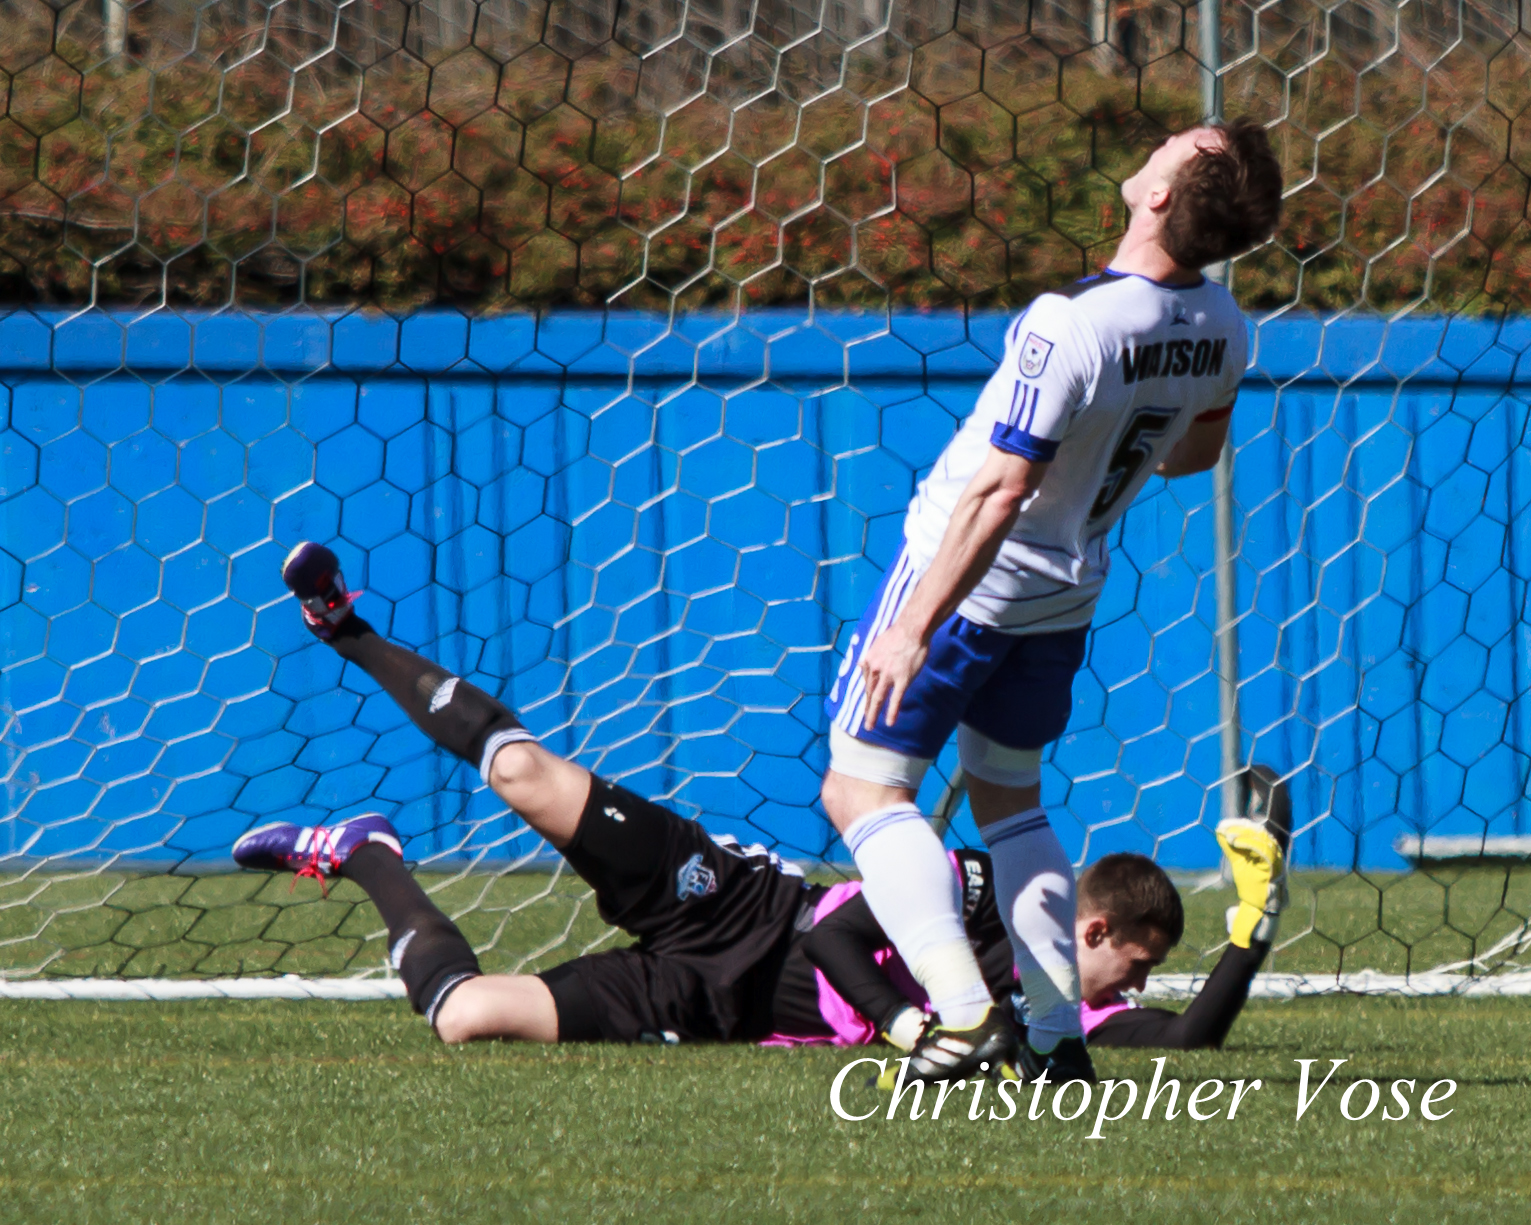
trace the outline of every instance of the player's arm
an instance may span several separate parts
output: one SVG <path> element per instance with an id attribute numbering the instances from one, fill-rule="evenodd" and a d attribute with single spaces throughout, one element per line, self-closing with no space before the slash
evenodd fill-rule
<path id="1" fill-rule="evenodd" d="M 1182 1013 L 1160 1008 L 1127 1008 L 1109 1015 L 1086 1036 L 1090 1046 L 1144 1047 L 1181 1050 L 1220 1048 L 1246 1002 L 1251 983 L 1271 945 L 1255 940 L 1246 949 L 1230 943 L 1192 1003 Z"/>
<path id="2" fill-rule="evenodd" d="M 1208 471 L 1216 465 L 1227 440 L 1233 407 L 1232 403 L 1199 415 L 1186 433 L 1155 470 L 1166 479 Z"/>
<path id="3" fill-rule="evenodd" d="M 1181 1013 L 1155 1008 L 1126 1009 L 1109 1015 L 1087 1035 L 1090 1044 L 1184 1049 L 1220 1048 L 1246 1001 L 1252 980 L 1269 952 L 1288 895 L 1285 886 L 1285 853 L 1265 823 L 1245 818 L 1231 818 L 1220 821 L 1215 834 L 1232 867 L 1239 904 L 1230 914 L 1230 943 L 1193 1002 Z"/>
<path id="4" fill-rule="evenodd" d="M 991 567 L 1026 501 L 1037 491 L 1075 413 L 1091 399 L 1100 374 L 1101 344 L 1092 327 L 1078 316 L 1068 298 L 1040 298 L 1010 336 L 1002 364 L 984 392 L 1009 407 L 994 421 L 986 460 L 959 496 L 936 554 L 895 621 L 867 646 L 860 663 L 866 686 L 865 727 L 873 728 L 886 700 L 886 725 L 895 723 L 903 695 L 924 664 L 929 642 L 940 625 L 961 605 Z"/>
<path id="5" fill-rule="evenodd" d="M 924 1015 L 893 983 L 875 960 L 875 953 L 890 943 L 863 896 L 859 893 L 821 919 L 805 937 L 802 946 L 804 954 L 843 999 L 899 1046 L 909 1049 L 917 1039 Z"/>
<path id="6" fill-rule="evenodd" d="M 1159 475 L 1170 478 L 1207 471 L 1215 467 L 1227 441 L 1234 405 L 1245 370 L 1247 358 L 1247 331 L 1241 325 L 1234 328 L 1230 337 L 1224 380 L 1212 403 L 1218 406 L 1197 416 L 1187 432 L 1156 469 Z"/>
<path id="7" fill-rule="evenodd" d="M 922 577 L 898 618 L 867 649 L 861 665 L 867 679 L 866 727 L 872 727 L 886 699 L 886 724 L 894 724 L 906 689 L 924 663 L 932 635 L 972 591 L 993 564 L 1022 507 L 1040 485 L 1049 464 L 991 447 L 984 464 L 963 491 L 952 513 L 934 561 Z"/>

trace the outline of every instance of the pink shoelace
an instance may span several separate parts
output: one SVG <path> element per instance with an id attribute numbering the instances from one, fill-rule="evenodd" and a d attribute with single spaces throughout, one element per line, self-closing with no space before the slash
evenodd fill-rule
<path id="1" fill-rule="evenodd" d="M 296 870 L 289 889 L 290 894 L 295 890 L 297 879 L 304 877 L 312 877 L 319 881 L 323 897 L 327 898 L 327 876 L 337 871 L 341 862 L 335 854 L 335 841 L 333 833 L 323 825 L 314 827 L 311 843 L 306 862 Z M 329 874 L 320 866 L 325 852 L 329 855 Z"/>
<path id="2" fill-rule="evenodd" d="M 348 592 L 343 604 L 340 600 L 333 603 L 326 602 L 326 613 L 332 613 L 339 608 L 351 609 L 358 598 L 366 593 L 364 588 Z M 305 621 L 313 627 L 325 626 L 333 627 L 326 617 L 319 616 L 314 613 L 304 604 L 300 602 L 300 608 Z"/>

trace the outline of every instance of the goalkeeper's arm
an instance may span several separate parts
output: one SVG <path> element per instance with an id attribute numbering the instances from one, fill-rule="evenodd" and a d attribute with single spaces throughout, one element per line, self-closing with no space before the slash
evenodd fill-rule
<path id="1" fill-rule="evenodd" d="M 1191 1004 L 1182 1013 L 1160 1008 L 1126 1008 L 1112 1013 L 1086 1034 L 1090 1046 L 1148 1047 L 1181 1050 L 1220 1048 L 1245 1003 L 1251 982 L 1270 948 L 1269 943 L 1257 941 L 1244 948 L 1230 944 Z"/>
<path id="2" fill-rule="evenodd" d="M 877 960 L 877 952 L 890 946 L 888 938 L 876 920 L 864 896 L 859 893 L 819 920 L 803 942 L 803 953 L 847 1003 L 870 1022 L 895 1045 L 909 1050 L 917 1039 L 926 1015 L 890 979 Z"/>
<path id="3" fill-rule="evenodd" d="M 1270 949 L 1287 895 L 1285 884 L 1285 857 L 1281 846 L 1264 822 L 1239 818 L 1223 820 L 1215 833 L 1232 867 L 1239 903 L 1229 914 L 1230 943 L 1198 995 L 1182 1013 L 1156 1008 L 1125 1008 L 1110 1013 L 1086 1035 L 1091 1045 L 1152 1047 L 1187 1050 L 1221 1046 L 1247 1000 L 1250 984 Z"/>
<path id="4" fill-rule="evenodd" d="M 802 951 L 840 996 L 890 1043 L 907 1051 L 916 1043 L 926 1020 L 923 994 L 900 963 L 878 959 L 892 953 L 891 942 L 874 916 L 864 896 L 858 893 L 822 918 L 804 939 Z M 1015 987 L 1014 958 L 994 898 L 992 862 L 986 852 L 961 849 L 951 854 L 963 889 L 964 927 L 995 1001 L 1006 1001 Z"/>

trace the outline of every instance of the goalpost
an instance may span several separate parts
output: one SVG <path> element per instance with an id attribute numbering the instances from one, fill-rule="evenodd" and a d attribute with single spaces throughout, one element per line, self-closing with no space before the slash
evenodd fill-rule
<path id="1" fill-rule="evenodd" d="M 987 0 L 235 0 L 139 7 L 4 0 L 9 111 L 0 122 L 0 754 L 0 995 L 109 998 L 393 997 L 378 917 L 357 889 L 233 872 L 228 847 L 251 825 L 385 812 L 406 837 L 406 856 L 493 969 L 538 968 L 611 941 L 580 881 L 468 771 L 432 749 L 367 678 L 306 637 L 277 568 L 298 539 L 333 541 L 370 621 L 512 704 L 549 746 L 707 823 L 832 876 L 850 860 L 813 805 L 825 756 L 822 703 L 847 634 L 895 547 L 907 498 L 992 370 L 1008 315 L 1041 291 L 1102 267 L 1126 224 L 1118 185 L 1162 135 L 1217 113 L 1267 122 L 1287 173 L 1286 217 L 1274 241 L 1220 271 L 1254 322 L 1253 360 L 1217 474 L 1150 485 L 1123 521 L 1068 734 L 1048 754 L 1043 791 L 1062 840 L 1080 865 L 1118 848 L 1151 853 L 1183 883 L 1188 936 L 1159 989 L 1185 990 L 1223 936 L 1227 888 L 1212 830 L 1255 761 L 1286 777 L 1295 810 L 1293 900 L 1262 991 L 1526 992 L 1531 935 L 1527 373 L 1527 41 L 1509 0 L 1246 4 Z M 950 746 L 920 796 L 956 841 L 975 837 Z"/>

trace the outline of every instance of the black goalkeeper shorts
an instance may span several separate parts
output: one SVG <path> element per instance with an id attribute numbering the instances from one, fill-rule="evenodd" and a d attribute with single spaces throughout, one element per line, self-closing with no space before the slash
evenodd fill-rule
<path id="1" fill-rule="evenodd" d="M 542 975 L 558 1004 L 562 1040 L 728 1040 L 745 1036 L 762 1009 L 769 1011 L 769 991 L 807 891 L 802 877 L 761 848 L 743 848 L 731 839 L 713 840 L 699 824 L 596 777 L 574 838 L 562 853 L 569 864 L 594 890 L 601 918 L 639 938 L 635 947 L 579 958 Z"/>
<path id="2" fill-rule="evenodd" d="M 539 974 L 552 993 L 557 1011 L 559 1042 L 665 1043 L 728 1040 L 737 1036 L 741 1008 L 735 992 L 718 987 L 685 961 L 628 947 L 580 957 Z"/>

